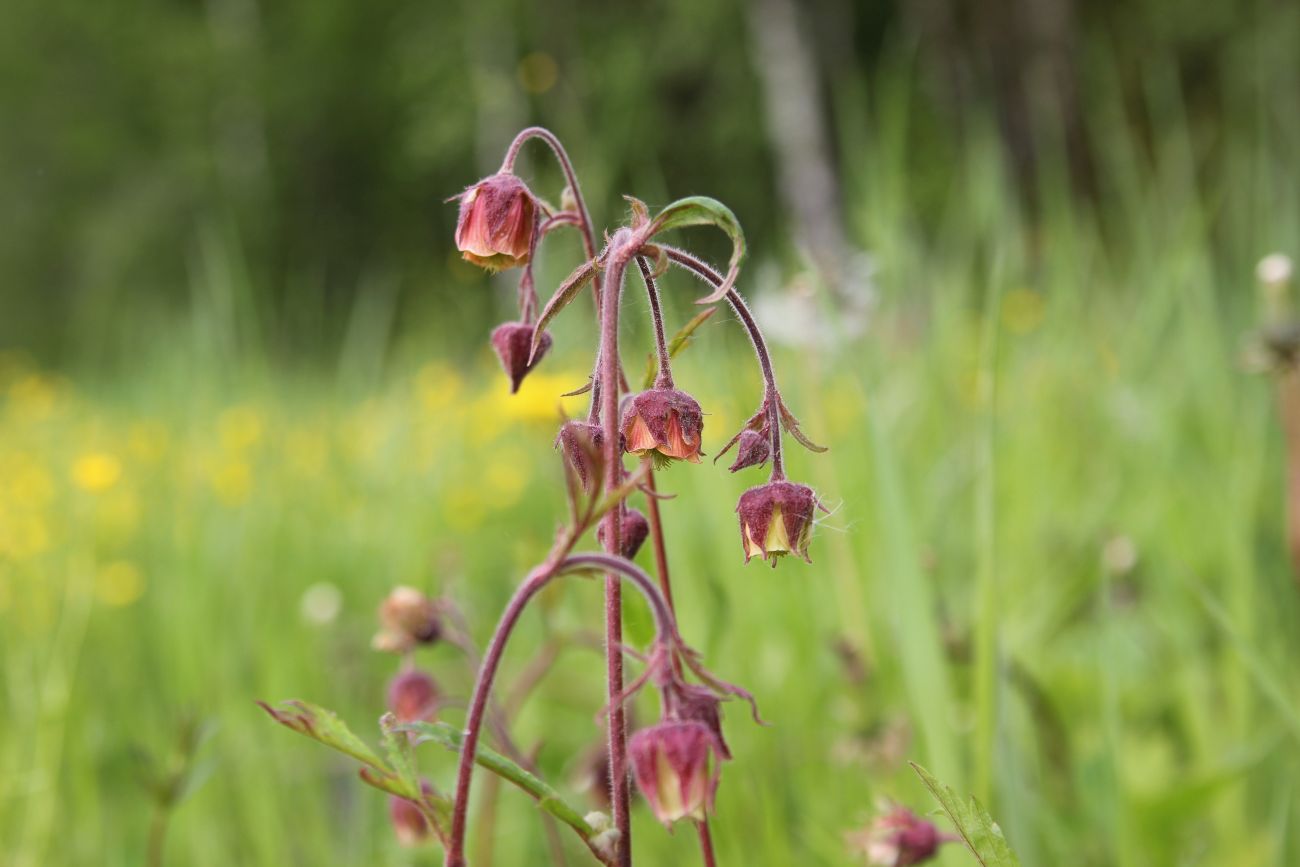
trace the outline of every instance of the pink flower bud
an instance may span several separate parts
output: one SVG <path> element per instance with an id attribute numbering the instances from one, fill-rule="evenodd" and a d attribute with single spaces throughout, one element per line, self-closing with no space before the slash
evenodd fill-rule
<path id="1" fill-rule="evenodd" d="M 621 556 L 629 560 L 634 559 L 636 555 L 649 535 L 649 525 L 647 520 L 641 512 L 633 508 L 629 508 L 624 512 L 620 535 L 621 547 Z M 597 540 L 603 546 L 605 542 L 605 525 L 603 521 L 597 528 Z"/>
<path id="2" fill-rule="evenodd" d="M 940 846 L 949 839 L 932 824 L 916 815 L 906 808 L 899 806 L 878 816 L 866 830 L 850 835 L 850 844 L 866 856 L 868 863 L 877 867 L 908 867 L 928 861 L 935 857 Z"/>
<path id="3" fill-rule="evenodd" d="M 742 469 L 763 464 L 770 458 L 770 443 L 768 433 L 746 428 L 738 437 L 736 458 L 729 468 L 729 472 L 736 472 Z"/>
<path id="4" fill-rule="evenodd" d="M 516 393 L 524 377 L 535 367 L 550 348 L 552 341 L 548 332 L 543 332 L 539 341 L 536 354 L 530 363 L 530 356 L 535 330 L 534 326 L 519 322 L 502 323 L 492 331 L 490 341 L 501 362 L 503 368 L 511 380 L 511 394 Z"/>
<path id="5" fill-rule="evenodd" d="M 690 395 L 675 389 L 655 388 L 633 396 L 625 402 L 620 427 L 625 440 L 625 449 L 630 453 L 642 455 L 656 453 L 670 459 L 682 459 L 695 463 L 699 463 L 703 422 L 701 407 Z"/>
<path id="6" fill-rule="evenodd" d="M 563 449 L 565 459 L 578 477 L 585 490 L 590 491 L 591 483 L 596 474 L 595 469 L 600 464 L 604 440 L 603 431 L 598 425 L 575 421 L 569 421 L 562 425 L 554 445 Z"/>
<path id="7" fill-rule="evenodd" d="M 684 818 L 704 819 L 706 811 L 711 810 L 717 783 L 717 744 L 713 733 L 702 723 L 691 721 L 663 722 L 635 733 L 628 742 L 628 755 L 636 782 L 658 820 L 667 825 Z"/>
<path id="8" fill-rule="evenodd" d="M 408 669 L 395 677 L 389 684 L 387 699 L 388 708 L 401 723 L 433 720 L 438 708 L 440 692 L 436 683 L 430 675 L 418 669 Z"/>
<path id="9" fill-rule="evenodd" d="M 432 829 L 416 804 L 409 800 L 395 796 L 390 796 L 389 801 L 390 820 L 396 836 L 400 844 L 406 847 L 416 847 L 428 841 L 432 835 Z M 422 780 L 421 785 L 424 796 L 432 795 L 432 789 L 428 782 Z"/>
<path id="10" fill-rule="evenodd" d="M 501 172 L 478 182 L 459 196 L 460 206 L 455 241 L 465 260 L 491 271 L 521 266 L 527 263 L 536 222 L 536 205 L 532 194 L 521 180 L 509 172 Z"/>
<path id="11" fill-rule="evenodd" d="M 380 605 L 379 614 L 381 629 L 372 642 L 375 649 L 389 652 L 402 653 L 419 644 L 431 644 L 437 641 L 442 631 L 442 623 L 436 602 L 415 588 L 400 586 L 392 591 Z"/>
<path id="12" fill-rule="evenodd" d="M 812 489 L 804 485 L 783 480 L 771 482 L 748 490 L 740 498 L 737 508 L 746 563 L 755 556 L 774 562 L 777 557 L 792 553 L 810 562 L 807 553 L 813 521 L 813 512 L 817 502 Z"/>

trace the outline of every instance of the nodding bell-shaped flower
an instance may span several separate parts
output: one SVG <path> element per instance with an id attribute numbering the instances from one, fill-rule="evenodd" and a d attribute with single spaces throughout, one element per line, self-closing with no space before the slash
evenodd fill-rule
<path id="1" fill-rule="evenodd" d="M 903 806 L 897 806 L 877 817 L 866 830 L 850 835 L 850 844 L 866 856 L 868 864 L 878 867 L 908 867 L 928 861 L 935 857 L 941 845 L 952 838 L 939 832 L 935 825 L 921 818 Z"/>
<path id="2" fill-rule="evenodd" d="M 771 449 L 769 436 L 766 432 L 752 429 L 746 429 L 738 435 L 736 459 L 729 468 L 730 473 L 756 465 L 761 466 L 769 459 Z"/>
<path id="3" fill-rule="evenodd" d="M 741 495 L 737 508 L 746 563 L 755 556 L 771 561 L 774 566 L 777 558 L 786 554 L 794 554 L 811 563 L 807 553 L 811 535 L 814 509 L 819 505 L 812 489 L 808 486 L 780 479 L 751 489 Z"/>
<path id="4" fill-rule="evenodd" d="M 627 508 L 623 514 L 620 537 L 621 556 L 629 560 L 633 560 L 648 537 L 650 528 L 647 519 L 639 510 L 632 508 Z M 603 546 L 605 542 L 605 525 L 603 521 L 597 528 L 597 540 Z"/>
<path id="5" fill-rule="evenodd" d="M 502 323 L 494 329 L 490 337 L 491 344 L 511 382 L 511 394 L 516 393 L 525 376 L 536 366 L 551 347 L 552 341 L 550 333 L 543 331 L 535 354 L 530 361 L 535 330 L 533 325 L 520 322 Z"/>
<path id="6" fill-rule="evenodd" d="M 431 644 L 437 641 L 442 633 L 442 619 L 435 601 L 417 589 L 406 586 L 400 586 L 393 589 L 380 606 L 379 615 L 382 630 L 373 638 L 372 645 L 376 650 L 397 653 L 403 653 L 420 644 Z"/>
<path id="7" fill-rule="evenodd" d="M 701 407 L 691 396 L 677 389 L 655 388 L 640 393 L 628 399 L 624 404 L 620 428 L 625 440 L 625 451 L 639 455 L 656 454 L 668 459 L 682 459 L 695 463 L 699 463 L 703 421 Z"/>
<path id="8" fill-rule="evenodd" d="M 395 796 L 389 796 L 389 809 L 390 819 L 395 835 L 402 846 L 410 848 L 419 846 L 429 841 L 432 835 L 432 830 L 420 810 L 412 801 Z M 426 796 L 432 794 L 432 787 L 425 781 L 421 781 L 422 789 Z"/>
<path id="9" fill-rule="evenodd" d="M 412 668 L 397 675 L 389 684 L 387 698 L 387 706 L 401 724 L 420 721 L 431 721 L 435 718 L 440 698 L 440 692 L 436 683 L 430 675 L 421 670 Z"/>
<path id="10" fill-rule="evenodd" d="M 584 489 L 590 492 L 591 484 L 596 469 L 600 464 L 604 441 L 603 431 L 600 426 L 578 421 L 570 421 L 561 426 L 554 445 L 562 449 L 566 461 L 578 477 Z"/>
<path id="11" fill-rule="evenodd" d="M 702 820 L 711 809 L 717 784 L 718 750 L 716 738 L 706 725 L 695 721 L 666 721 L 638 731 L 628 740 L 628 755 L 636 782 L 658 820 L 667 826 L 683 818 Z"/>
<path id="12" fill-rule="evenodd" d="M 465 260 L 493 272 L 526 264 L 529 258 L 531 245 L 536 226 L 537 205 L 531 192 L 521 180 L 510 172 L 501 172 L 475 183 L 458 197 L 460 205 L 455 241 Z"/>

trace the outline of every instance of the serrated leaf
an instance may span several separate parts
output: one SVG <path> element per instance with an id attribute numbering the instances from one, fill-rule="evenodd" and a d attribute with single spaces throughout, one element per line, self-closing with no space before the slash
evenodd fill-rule
<path id="1" fill-rule="evenodd" d="M 727 234 L 733 244 L 733 251 L 728 270 L 720 286 L 713 292 L 704 298 L 697 300 L 697 304 L 712 304 L 722 299 L 733 287 L 737 278 L 740 264 L 746 253 L 745 239 L 738 220 L 729 208 L 717 200 L 702 196 L 693 196 L 678 200 L 668 206 L 655 218 L 652 234 L 669 229 L 703 225 L 715 226 Z"/>
<path id="2" fill-rule="evenodd" d="M 273 719 L 290 729 L 320 742 L 386 774 L 392 772 L 381 758 L 363 741 L 353 733 L 343 721 L 333 712 L 304 701 L 291 700 L 283 702 L 277 707 L 261 701 L 257 702 Z"/>
<path id="3" fill-rule="evenodd" d="M 535 326 L 533 342 L 529 356 L 535 355 L 543 333 L 546 327 L 563 308 L 568 305 L 579 292 L 596 274 L 596 265 L 594 261 L 586 261 L 570 274 L 548 301 Z"/>
<path id="4" fill-rule="evenodd" d="M 968 849 L 984 867 L 1019 867 L 1019 861 L 1008 845 L 1000 828 L 974 797 L 964 800 L 949 787 L 939 781 L 917 763 L 909 762 L 911 766 L 940 804 Z"/>
<path id="5" fill-rule="evenodd" d="M 546 782 L 508 758 L 480 743 L 474 760 L 479 766 L 501 777 L 535 798 L 542 809 L 572 828 L 586 840 L 590 840 L 598 831 L 585 820 L 582 812 L 567 803 L 558 792 Z M 417 743 L 434 742 L 457 754 L 461 751 L 464 739 L 463 732 L 444 722 L 416 722 L 397 727 L 396 731 L 408 731 L 416 735 Z"/>

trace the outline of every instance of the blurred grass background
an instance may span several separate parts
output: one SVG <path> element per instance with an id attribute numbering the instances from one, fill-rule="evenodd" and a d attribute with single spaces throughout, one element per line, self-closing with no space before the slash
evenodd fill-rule
<path id="1" fill-rule="evenodd" d="M 884 796 L 931 809 L 905 759 L 986 800 L 1027 865 L 1294 865 L 1299 609 L 1282 539 L 1282 455 L 1269 381 L 1240 369 L 1241 336 L 1254 325 L 1253 264 L 1265 252 L 1296 249 L 1300 13 L 1293 4 L 1045 3 L 672 2 L 633 9 L 583 3 L 124 3 L 15 3 L 0 30 L 3 105 L 0 316 L 0 862 L 17 865 L 142 864 L 151 816 L 139 755 L 164 756 L 187 718 L 211 723 L 201 784 L 178 808 L 168 842 L 168 864 L 437 864 L 438 854 L 397 848 L 381 797 L 357 783 L 349 764 L 272 726 L 251 700 L 298 696 L 334 708 L 368 734 L 394 663 L 368 650 L 377 602 L 397 582 L 455 597 L 482 642 L 517 578 L 544 554 L 562 507 L 553 432 L 590 366 L 590 311 L 577 304 L 556 325 L 557 348 L 513 399 L 484 344 L 490 325 L 511 314 L 512 276 L 489 279 L 456 261 L 448 196 L 491 169 L 517 128 L 542 121 L 567 141 L 599 222 L 619 219 L 624 191 L 660 205 L 681 194 L 713 194 L 736 209 L 753 251 L 741 288 L 777 312 L 801 304 L 822 314 L 782 333 L 777 372 L 806 431 L 833 451 L 792 454 L 792 471 L 833 506 L 813 545 L 814 566 L 742 567 L 733 503 L 749 483 L 711 466 L 673 468 L 660 476 L 683 631 L 719 674 L 753 689 L 772 728 L 732 711 L 715 835 L 724 864 L 855 864 L 842 839 Z M 570 790 L 579 754 L 597 738 L 601 662 L 569 651 L 516 725 L 548 776 Z M 719 314 L 682 358 L 676 378 L 706 407 L 706 451 L 714 451 L 753 408 L 761 388 L 739 328 Z M 516 674 L 547 637 L 597 625 L 600 591 L 575 581 L 526 618 L 507 665 Z M 543 840 L 532 805 L 505 791 L 495 863 L 537 863 Z M 635 846 L 645 863 L 691 863 L 691 834 L 667 835 L 640 811 Z M 441 647 L 424 660 L 452 695 L 467 696 L 472 678 L 458 655 Z M 559 237 L 542 252 L 543 294 L 578 260 L 577 241 Z M 698 287 L 678 274 L 666 279 L 671 321 L 685 322 Z M 537 153 L 527 170 L 540 193 L 558 200 L 557 174 Z M 630 294 L 631 370 L 647 346 L 639 299 Z M 721 242 L 703 232 L 682 242 L 719 259 Z M 429 753 L 423 763 L 446 786 L 451 757 Z"/>

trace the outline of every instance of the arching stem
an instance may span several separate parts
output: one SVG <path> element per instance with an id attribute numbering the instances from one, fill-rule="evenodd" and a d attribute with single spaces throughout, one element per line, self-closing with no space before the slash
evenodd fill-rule
<path id="1" fill-rule="evenodd" d="M 670 609 L 652 579 L 636 566 L 620 557 L 597 553 L 582 553 L 540 566 L 526 577 L 508 604 L 489 643 L 474 689 L 460 755 L 450 837 L 444 863 L 445 867 L 465 867 L 465 835 L 474 762 L 492 687 L 507 643 L 524 609 L 530 600 L 553 579 L 576 571 L 595 570 L 605 572 L 609 579 L 631 582 L 649 601 L 659 639 L 674 646 L 679 640 Z M 619 852 L 627 849 L 620 840 Z M 617 708 L 611 707 L 611 718 Z"/>
<path id="2" fill-rule="evenodd" d="M 782 444 L 781 398 L 769 352 L 764 337 L 743 297 L 733 288 L 726 294 L 726 299 L 748 333 L 760 366 L 765 385 L 764 406 L 768 413 L 771 439 L 772 481 L 779 481 L 785 478 Z M 688 253 L 677 248 L 661 246 L 669 259 L 715 287 L 721 287 L 724 278 L 708 264 Z"/>
<path id="3" fill-rule="evenodd" d="M 647 293 L 652 319 L 658 355 L 658 373 L 654 384 L 656 388 L 674 388 L 670 364 L 670 355 L 667 345 L 660 296 L 649 264 L 644 256 L 638 256 L 636 259 Z"/>

